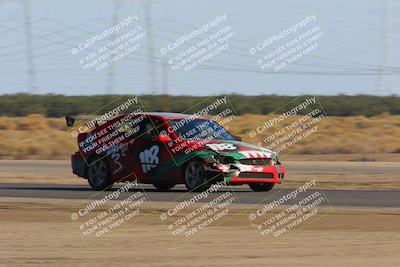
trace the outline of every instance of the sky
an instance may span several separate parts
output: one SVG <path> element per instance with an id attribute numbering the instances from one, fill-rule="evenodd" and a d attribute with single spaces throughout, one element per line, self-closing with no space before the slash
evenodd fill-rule
<path id="1" fill-rule="evenodd" d="M 99 94 L 148 94 L 195 95 L 203 96 L 233 93 L 251 95 L 273 94 L 280 95 L 294 95 L 311 94 L 315 95 L 358 94 L 385 95 L 399 94 L 400 55 L 399 20 L 400 3 L 394 0 L 310 1 L 287 0 L 273 1 L 207 1 L 179 0 L 157 1 L 88 0 L 82 1 L 37 0 L 33 1 L 1 1 L 0 6 L 0 94 L 9 94 L 23 92 L 38 94 L 90 95 Z M 259 49 L 266 39 L 286 33 L 264 48 Z M 105 54 L 120 45 L 119 51 L 106 60 Z M 315 19 L 300 27 L 301 22 L 310 17 Z M 290 45 L 297 42 L 300 46 L 293 50 Z M 294 24 L 298 30 L 288 32 Z M 108 66 L 100 64 L 108 60 Z M 115 25 L 121 25 L 117 31 Z M 251 52 L 255 47 L 256 53 Z"/>

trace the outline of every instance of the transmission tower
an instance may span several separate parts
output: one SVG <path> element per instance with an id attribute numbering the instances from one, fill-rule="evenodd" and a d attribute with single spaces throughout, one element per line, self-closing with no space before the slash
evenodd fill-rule
<path id="1" fill-rule="evenodd" d="M 111 64 L 108 68 L 107 83 L 106 94 L 112 95 L 113 91 L 115 82 L 115 68 L 116 68 L 115 64 Z M 113 0 L 113 5 L 112 26 L 116 25 L 119 21 L 119 13 L 121 5 L 120 4 L 120 0 Z M 110 40 L 112 42 L 116 40 L 118 36 L 118 33 L 114 31 L 111 36 Z"/>
<path id="2" fill-rule="evenodd" d="M 145 25 L 147 36 L 148 61 L 149 67 L 150 91 L 153 95 L 158 93 L 157 87 L 158 87 L 157 67 L 154 59 L 155 57 L 154 43 L 153 39 L 152 28 L 151 1 L 147 1 L 143 3 L 144 12 L 145 16 Z"/>
<path id="3" fill-rule="evenodd" d="M 381 57 L 381 63 L 383 72 L 380 77 L 380 86 L 379 91 L 384 94 L 390 94 L 394 93 L 393 88 L 393 83 L 392 79 L 393 79 L 392 75 L 385 73 L 386 71 L 385 66 L 391 66 L 392 49 L 392 45 L 391 22 L 391 13 L 389 0 L 383 0 L 382 3 L 381 29 L 382 50 Z"/>
<path id="4" fill-rule="evenodd" d="M 31 2 L 30 0 L 26 0 L 22 3 L 24 4 L 24 19 L 25 33 L 26 39 L 27 59 L 27 63 L 28 75 L 29 79 L 30 93 L 33 94 L 38 93 L 36 83 L 36 79 L 35 60 L 34 56 L 33 39 L 32 29 L 31 6 Z"/>
<path id="5" fill-rule="evenodd" d="M 169 83 L 169 77 L 168 73 L 169 69 L 169 65 L 167 61 L 165 60 L 163 60 L 161 65 L 162 71 L 161 69 L 162 82 L 162 86 L 161 84 L 162 89 L 163 109 L 164 112 L 167 112 L 169 103 L 168 104 Z"/>

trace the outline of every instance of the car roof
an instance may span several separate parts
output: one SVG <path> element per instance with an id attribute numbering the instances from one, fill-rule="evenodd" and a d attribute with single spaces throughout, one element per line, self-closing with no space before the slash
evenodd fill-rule
<path id="1" fill-rule="evenodd" d="M 181 119 L 191 117 L 195 115 L 191 114 L 177 113 L 161 112 L 144 112 L 140 114 L 146 115 L 162 117 L 168 119 Z M 203 117 L 197 116 L 199 117 L 197 118 L 205 118 Z"/>

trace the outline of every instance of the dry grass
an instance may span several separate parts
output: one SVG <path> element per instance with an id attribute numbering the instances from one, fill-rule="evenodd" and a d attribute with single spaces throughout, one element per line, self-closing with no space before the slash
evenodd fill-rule
<path id="1" fill-rule="evenodd" d="M 77 147 L 76 142 L 66 130 L 65 132 L 65 121 L 61 118 L 46 118 L 40 115 L 32 115 L 25 117 L 12 118 L 6 117 L 0 117 L 0 159 L 67 159 L 71 153 L 75 151 Z"/>
<path id="2" fill-rule="evenodd" d="M 400 136 L 400 116 L 386 115 L 382 115 L 368 118 L 363 116 L 345 117 L 331 117 L 322 119 L 317 125 L 318 131 L 304 139 L 292 147 L 285 151 L 285 153 L 292 154 L 372 154 L 395 153 L 400 153 L 400 141 L 397 136 Z M 267 116 L 247 114 L 240 117 L 232 122 L 230 126 L 231 131 L 242 136 L 244 141 L 256 144 L 259 141 L 264 139 L 270 134 L 278 130 L 276 127 L 271 131 L 262 133 L 252 138 L 246 133 L 257 128 L 273 116 Z M 291 122 L 298 119 L 295 117 L 280 125 L 280 127 L 288 125 Z"/>
<path id="3" fill-rule="evenodd" d="M 381 115 L 368 118 L 363 116 L 347 117 L 334 117 L 326 118 L 318 123 L 318 131 L 281 154 L 338 154 L 347 155 L 352 154 L 367 155 L 389 153 L 400 153 L 400 120 L 400 116 Z M 77 148 L 76 141 L 65 130 L 65 122 L 63 118 L 46 118 L 40 115 L 31 115 L 26 117 L 0 117 L 0 159 L 67 159 Z M 238 117 L 228 125 L 231 132 L 242 136 L 244 141 L 255 144 L 272 132 L 265 132 L 252 138 L 247 133 L 272 117 L 270 116 L 248 114 Z"/>

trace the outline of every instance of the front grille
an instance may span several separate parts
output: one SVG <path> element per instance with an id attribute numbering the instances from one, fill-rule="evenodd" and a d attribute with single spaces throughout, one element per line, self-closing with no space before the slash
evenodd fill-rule
<path id="1" fill-rule="evenodd" d="M 273 178 L 273 174 L 271 173 L 267 173 L 251 172 L 241 172 L 238 177 L 241 178 L 254 178 L 258 179 Z"/>
<path id="2" fill-rule="evenodd" d="M 266 158 L 264 159 L 243 159 L 239 160 L 240 163 L 246 165 L 253 165 L 266 166 L 270 165 L 270 160 L 272 159 Z"/>

